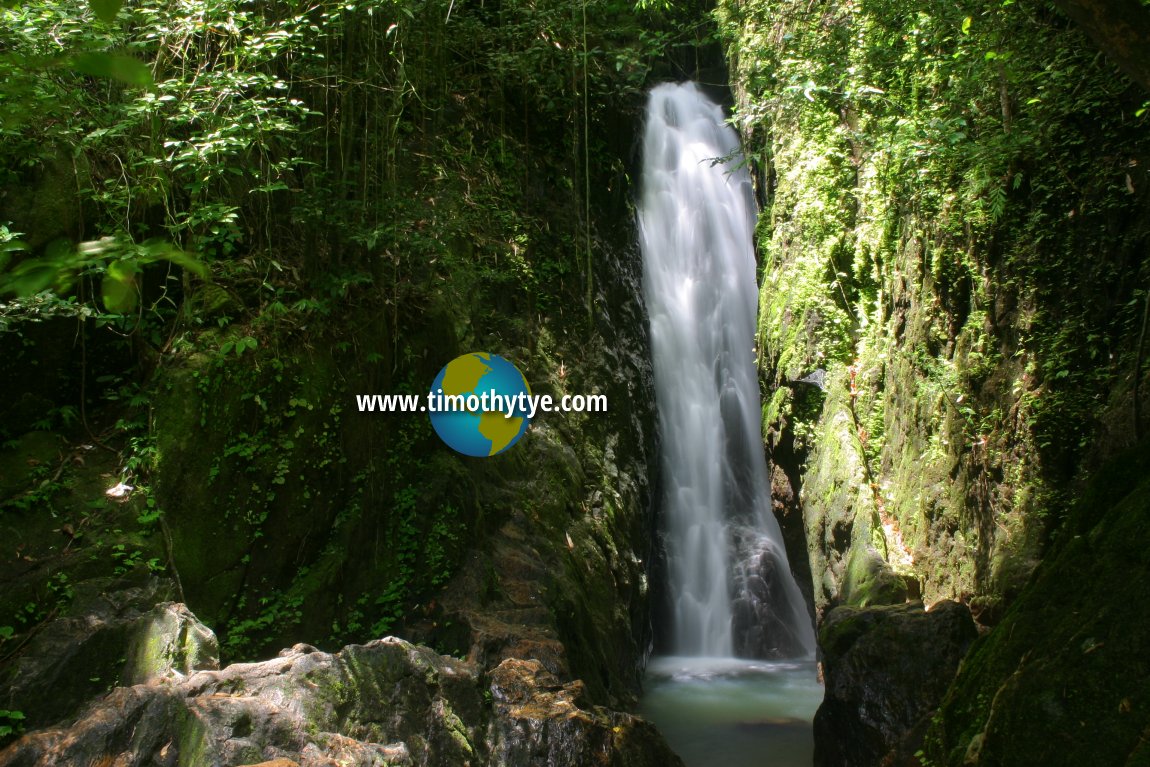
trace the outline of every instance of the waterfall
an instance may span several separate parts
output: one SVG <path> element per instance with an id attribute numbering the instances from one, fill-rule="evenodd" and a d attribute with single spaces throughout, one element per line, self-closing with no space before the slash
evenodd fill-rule
<path id="1" fill-rule="evenodd" d="M 647 109 L 639 225 L 644 265 L 644 291 L 650 319 L 655 386 L 662 440 L 663 500 L 672 627 L 671 648 L 674 655 L 765 658 L 808 657 L 814 652 L 814 633 L 800 592 L 790 572 L 778 524 L 771 511 L 770 487 L 761 435 L 761 407 L 753 349 L 757 307 L 757 287 L 752 239 L 756 213 L 749 175 L 742 166 L 737 135 L 725 122 L 721 108 L 706 98 L 693 83 L 659 85 L 651 91 Z"/>

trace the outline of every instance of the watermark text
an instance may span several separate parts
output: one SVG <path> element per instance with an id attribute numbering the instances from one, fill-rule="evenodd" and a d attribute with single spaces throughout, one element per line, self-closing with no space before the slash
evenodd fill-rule
<path id="1" fill-rule="evenodd" d="M 608 409 L 607 397 L 603 394 L 581 395 L 564 395 L 557 400 L 549 394 L 533 395 L 522 392 L 515 396 L 505 395 L 494 391 L 464 394 L 446 394 L 439 390 L 425 395 L 409 394 L 356 394 L 356 404 L 359 412 L 443 413 L 450 412 L 489 413 L 500 412 L 505 418 L 522 417 L 534 418 L 537 413 L 566 412 L 606 413 Z"/>

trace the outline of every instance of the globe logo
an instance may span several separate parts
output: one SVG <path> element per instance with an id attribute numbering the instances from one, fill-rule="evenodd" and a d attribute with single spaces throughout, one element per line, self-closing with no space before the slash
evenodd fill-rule
<path id="1" fill-rule="evenodd" d="M 428 400 L 431 425 L 443 442 L 456 451 L 468 456 L 483 457 L 496 455 L 515 445 L 529 426 L 529 404 L 530 390 L 524 377 L 516 367 L 501 356 L 484 353 L 470 353 L 455 358 L 440 371 L 432 384 Z"/>

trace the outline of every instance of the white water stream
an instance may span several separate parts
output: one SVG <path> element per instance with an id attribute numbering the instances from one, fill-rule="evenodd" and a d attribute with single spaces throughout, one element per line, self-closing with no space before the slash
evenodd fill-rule
<path id="1" fill-rule="evenodd" d="M 715 657 L 810 657 L 816 645 L 806 607 L 788 564 L 779 527 L 771 511 L 770 487 L 761 434 L 760 398 L 753 350 L 758 292 L 752 238 L 756 214 L 749 175 L 742 165 L 737 135 L 724 121 L 722 110 L 690 83 L 661 85 L 652 90 L 648 104 L 639 224 L 644 264 L 644 291 L 650 318 L 654 376 L 662 439 L 663 507 L 666 522 L 674 655 Z"/>
<path id="2" fill-rule="evenodd" d="M 761 434 L 761 405 L 753 350 L 758 296 L 752 236 L 756 214 L 750 179 L 742 165 L 737 134 L 725 123 L 723 112 L 691 83 L 657 85 L 648 100 L 639 224 L 662 446 L 663 512 L 670 606 L 670 657 L 652 660 L 642 709 L 663 731 L 688 764 L 810 764 L 810 720 L 821 694 L 812 665 L 815 639 L 807 609 L 788 564 L 779 526 L 771 511 L 770 487 Z M 719 742 L 730 744 L 732 753 L 717 759 Z M 788 659 L 782 663 L 734 659 Z"/>

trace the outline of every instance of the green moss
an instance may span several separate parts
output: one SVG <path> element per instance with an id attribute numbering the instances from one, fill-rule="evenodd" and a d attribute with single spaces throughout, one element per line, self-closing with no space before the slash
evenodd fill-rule
<path id="1" fill-rule="evenodd" d="M 300 641 L 331 648 L 390 632 L 408 610 L 449 579 L 479 521 L 473 481 L 459 459 L 443 450 L 425 418 L 355 412 L 355 393 L 419 390 L 411 381 L 373 381 L 376 370 L 349 347 L 277 352 L 272 347 L 291 340 L 274 338 L 241 358 L 196 354 L 168 372 L 155 406 L 157 495 L 166 515 L 188 604 L 219 632 L 225 657 L 247 657 Z M 409 370 L 412 380 L 434 377 L 429 363 L 426 371 Z M 443 331 L 429 324 L 422 333 L 429 339 Z M 359 342 L 370 349 L 376 342 L 366 337 Z"/>
<path id="2" fill-rule="evenodd" d="M 962 765 L 969 749 L 978 749 L 981 763 L 1026 765 L 1129 764 L 1150 724 L 1150 664 L 1143 658 L 1150 632 L 1141 610 L 1150 597 L 1150 567 L 1144 554 L 1150 538 L 1145 521 L 1150 513 L 1150 480 L 1146 480 L 1146 444 L 1108 467 L 1074 508 L 1079 531 L 1070 530 L 1037 570 L 1033 580 L 1007 613 L 1001 624 L 973 647 L 931 730 L 928 751 L 937 764 Z"/>
<path id="3" fill-rule="evenodd" d="M 125 666 L 124 676 L 131 680 L 128 684 L 144 681 L 163 674 L 171 665 L 173 660 L 169 655 L 170 648 L 169 639 L 163 632 L 162 619 L 154 619 L 141 631 L 142 637 L 137 637 L 137 651 L 135 657 L 131 658 Z"/>
<path id="4" fill-rule="evenodd" d="M 714 14 L 730 57 L 740 125 L 767 204 L 756 235 L 762 258 L 759 337 L 766 378 L 777 386 L 821 367 L 829 372 L 822 416 L 793 418 L 797 441 L 813 447 L 803 483 L 815 581 L 841 579 L 843 543 L 824 534 L 841 526 L 833 517 L 860 513 L 844 487 L 857 487 L 857 464 L 826 430 L 846 405 L 840 368 L 853 364 L 851 407 L 877 507 L 901 562 L 922 582 L 924 599 L 1010 600 L 1034 567 L 1048 534 L 1062 523 L 1079 474 L 1131 437 L 1129 388 L 1146 276 L 1144 204 L 1113 181 L 1126 175 L 1117 157 L 1144 158 L 1143 125 L 1130 90 L 1107 87 L 1121 77 L 1072 28 L 1040 24 L 1009 2 L 980 18 L 956 7 L 925 6 L 910 13 L 896 3 L 825 4 L 813 10 L 796 0 L 719 1 Z M 782 416 L 786 395 L 774 395 L 763 413 L 768 426 Z M 1063 75 L 1083 85 L 1051 97 L 1048 79 Z"/>
<path id="5" fill-rule="evenodd" d="M 882 557 L 870 547 L 862 545 L 851 547 L 842 584 L 842 604 L 860 607 L 904 603 L 907 598 L 907 589 L 904 579 L 891 571 L 890 567 Z"/>
<path id="6" fill-rule="evenodd" d="M 209 767 L 218 761 L 212 752 L 207 729 L 195 714 L 185 709 L 181 709 L 177 731 L 176 744 L 178 758 L 177 767 Z"/>

